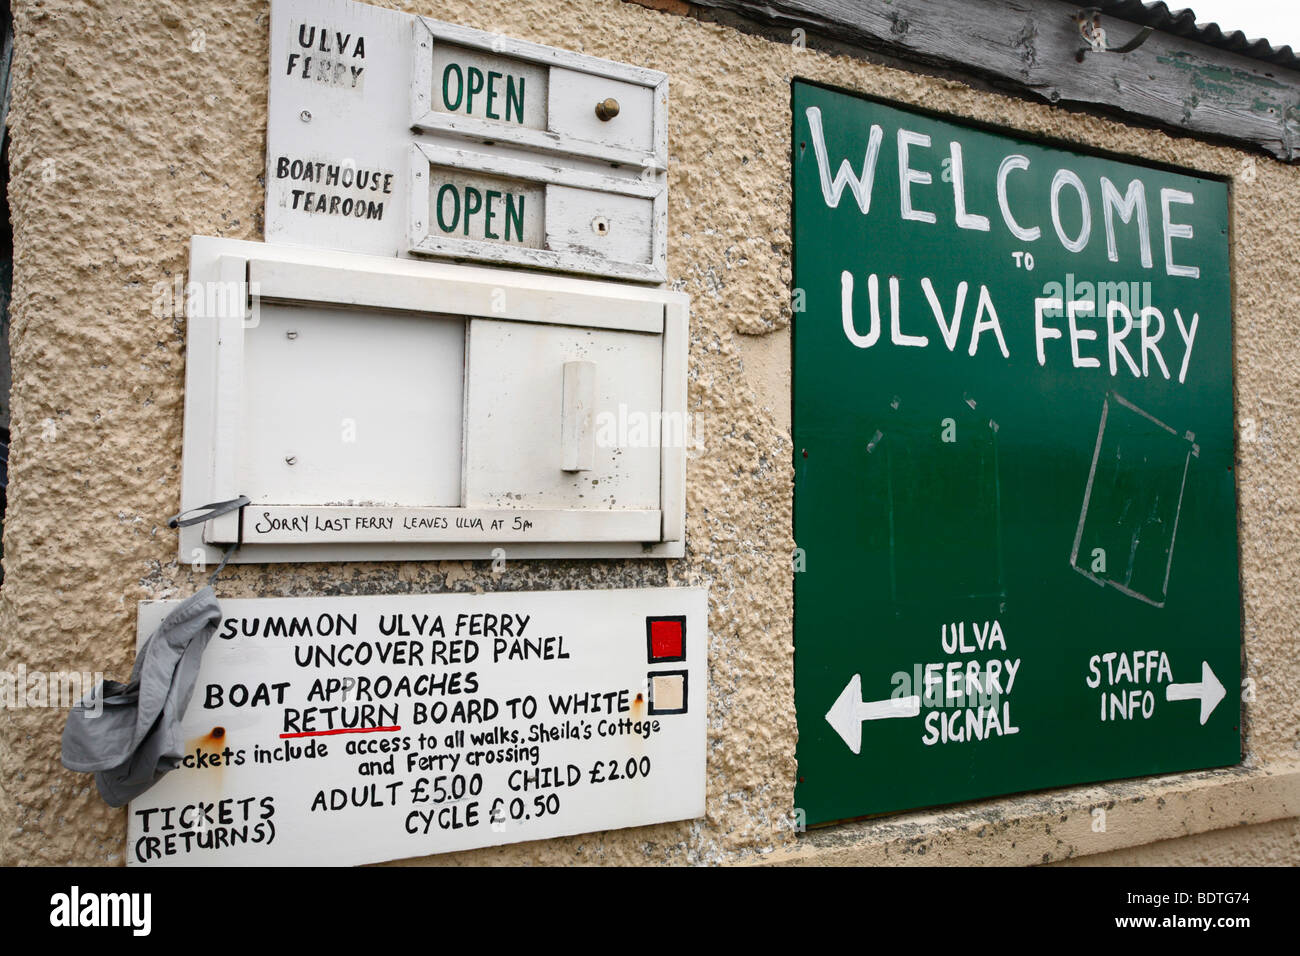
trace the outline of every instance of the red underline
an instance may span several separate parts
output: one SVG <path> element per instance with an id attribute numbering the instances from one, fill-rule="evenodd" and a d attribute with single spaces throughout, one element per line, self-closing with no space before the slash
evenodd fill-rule
<path id="1" fill-rule="evenodd" d="M 400 726 L 388 726 L 386 727 L 364 728 L 346 728 L 307 732 L 283 733 L 279 735 L 281 739 L 352 733 L 391 732 L 402 730 Z"/>

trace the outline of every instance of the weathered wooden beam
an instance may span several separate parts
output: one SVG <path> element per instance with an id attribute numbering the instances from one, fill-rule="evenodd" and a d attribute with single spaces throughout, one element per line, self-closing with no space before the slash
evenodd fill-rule
<path id="1" fill-rule="evenodd" d="M 1095 107 L 1127 114 L 1161 126 L 1255 147 L 1288 162 L 1300 161 L 1300 72 L 1157 31 L 1130 53 L 1089 52 L 1073 17 L 1087 3 L 1064 3 L 1057 0 L 875 0 L 690 0 L 692 12 L 733 23 L 736 18 L 768 28 L 803 29 L 810 36 L 832 39 L 838 51 L 848 47 L 971 74 L 1054 103 Z M 1140 31 L 1140 25 L 1104 16 L 1110 47 L 1122 45 Z"/>

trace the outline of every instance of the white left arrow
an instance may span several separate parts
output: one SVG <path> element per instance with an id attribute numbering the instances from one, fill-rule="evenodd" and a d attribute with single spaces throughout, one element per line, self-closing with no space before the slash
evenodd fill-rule
<path id="1" fill-rule="evenodd" d="M 861 701 L 861 676 L 855 674 L 825 716 L 827 721 L 841 737 L 855 755 L 861 752 L 861 721 L 880 719 L 918 716 L 920 712 L 920 696 L 916 695 L 869 702 Z"/>
<path id="2" fill-rule="evenodd" d="M 1225 697 L 1226 691 L 1211 669 L 1208 662 L 1202 661 L 1202 681 L 1167 685 L 1166 696 L 1168 701 L 1196 699 L 1200 700 L 1200 724 L 1204 725 L 1220 701 Z"/>

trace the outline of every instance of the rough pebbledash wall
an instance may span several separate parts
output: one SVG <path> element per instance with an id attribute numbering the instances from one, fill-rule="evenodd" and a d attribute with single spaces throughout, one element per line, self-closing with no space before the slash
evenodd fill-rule
<path id="1" fill-rule="evenodd" d="M 906 859 L 905 847 L 929 847 L 951 862 L 1043 862 L 1108 851 L 1161 862 L 1250 859 L 1256 847 L 1275 860 L 1300 861 L 1296 759 L 1300 674 L 1291 643 L 1300 611 L 1297 551 L 1300 364 L 1294 344 L 1300 295 L 1292 268 L 1300 256 L 1300 222 L 1278 212 L 1300 205 L 1300 169 L 1226 148 L 978 91 L 957 83 L 806 50 L 616 0 L 527 3 L 509 0 L 410 0 L 383 5 L 664 71 L 670 75 L 670 278 L 693 298 L 688 407 L 701 421 L 704 446 L 688 463 L 688 557 L 676 562 L 513 562 L 498 576 L 484 562 L 239 566 L 226 570 L 217 593 L 229 597 L 702 584 L 710 588 L 708 815 L 701 820 L 431 857 L 435 863 L 701 863 L 820 860 L 837 851 Z M 794 779 L 789 305 L 789 83 L 797 75 L 1027 132 L 1231 177 L 1238 417 L 1255 419 L 1258 442 L 1241 445 L 1239 467 L 1247 672 L 1258 698 L 1245 713 L 1249 769 L 986 802 L 941 816 L 902 815 L 882 827 L 800 839 L 789 831 Z M 18 0 L 11 127 L 11 199 L 15 242 L 13 444 L 0 609 L 0 668 L 127 673 L 133 658 L 136 601 L 188 596 L 203 580 L 176 560 L 176 540 L 164 519 L 178 509 L 185 329 L 156 298 L 186 266 L 191 234 L 261 239 L 269 8 L 262 0 L 192 3 L 109 0 Z M 104 807 L 89 777 L 63 771 L 58 762 L 62 711 L 0 709 L 0 863 L 122 863 L 126 813 Z M 1088 806 L 1109 801 L 1132 828 L 1096 837 L 1087 827 Z M 1052 832 L 1063 800 L 1073 821 Z M 1212 809 L 1220 784 L 1231 792 Z"/>

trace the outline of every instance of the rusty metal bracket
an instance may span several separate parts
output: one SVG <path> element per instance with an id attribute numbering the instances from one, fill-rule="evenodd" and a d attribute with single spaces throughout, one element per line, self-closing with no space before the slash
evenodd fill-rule
<path id="1" fill-rule="evenodd" d="M 1101 12 L 1099 7 L 1085 7 L 1069 18 L 1077 25 L 1082 38 L 1088 43 L 1088 47 L 1079 49 L 1075 59 L 1082 64 L 1087 52 L 1102 53 L 1115 53 L 1122 54 L 1131 52 L 1141 46 L 1154 31 L 1154 27 L 1146 26 L 1142 27 L 1135 36 L 1122 46 L 1110 47 L 1105 29 L 1101 26 Z"/>

